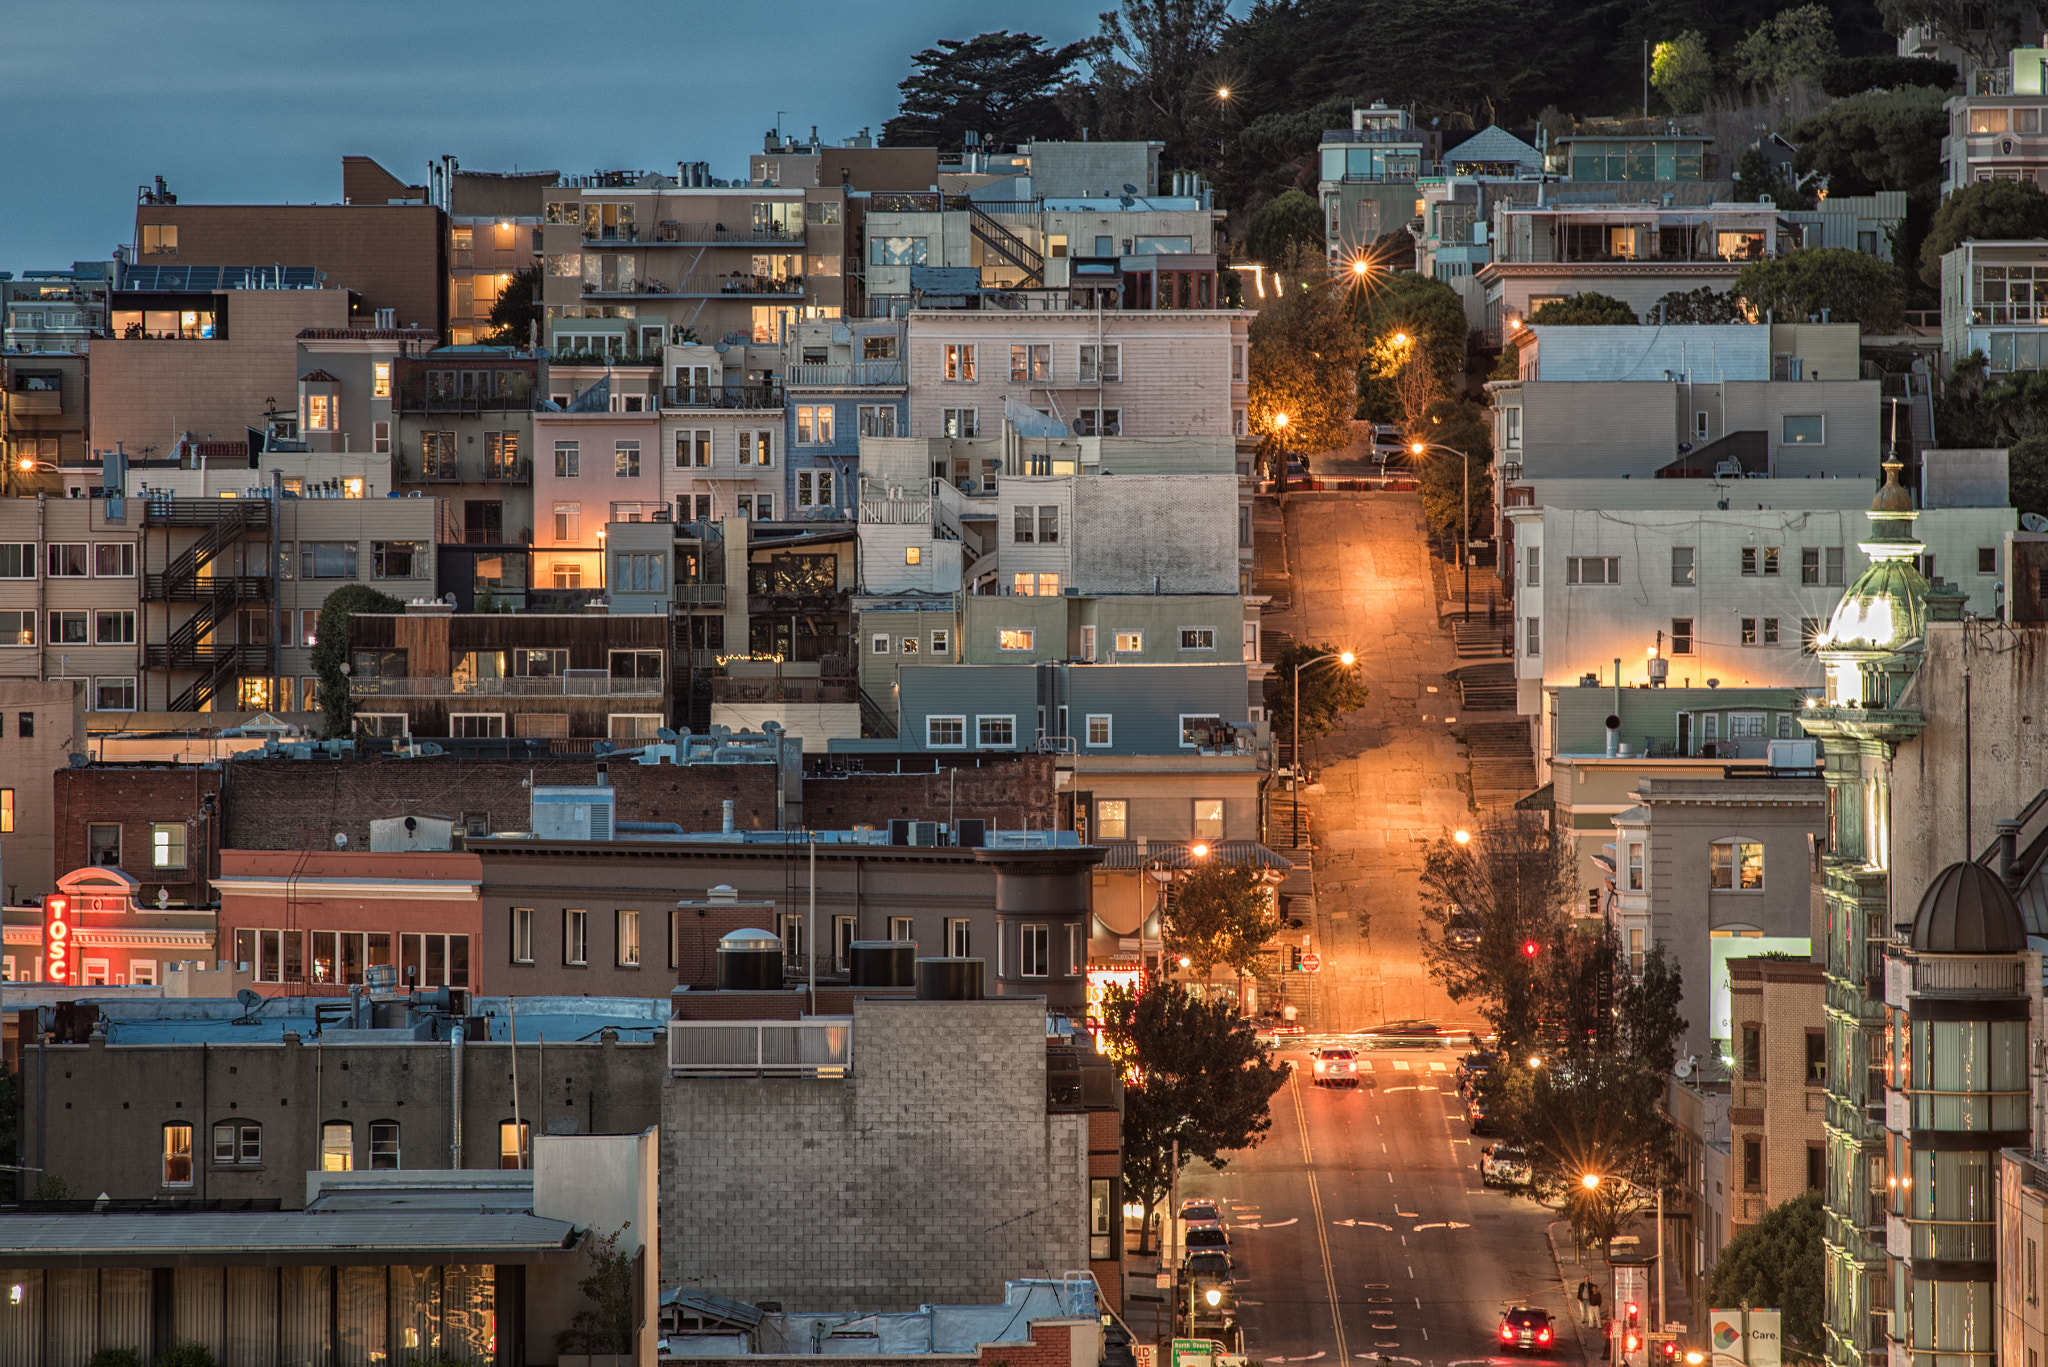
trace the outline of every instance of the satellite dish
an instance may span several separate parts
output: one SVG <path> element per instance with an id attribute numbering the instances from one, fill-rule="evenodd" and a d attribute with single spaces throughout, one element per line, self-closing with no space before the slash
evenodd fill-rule
<path id="1" fill-rule="evenodd" d="M 1129 183 L 1124 183 L 1122 186 L 1123 194 L 1135 196 L 1138 192 L 1136 187 Z"/>
<path id="2" fill-rule="evenodd" d="M 2033 533 L 2048 533 L 2048 518 L 2038 513 L 2029 512 L 2022 514 L 2020 519 L 2022 527 L 2027 531 Z"/>
<path id="3" fill-rule="evenodd" d="M 337 849 L 346 849 L 348 843 L 348 837 L 346 833 L 336 833 L 333 839 L 334 844 Z"/>
<path id="4" fill-rule="evenodd" d="M 1697 1055 L 1689 1055 L 1677 1064 L 1674 1070 L 1677 1076 L 1681 1078 L 1687 1078 L 1691 1076 L 1696 1066 Z"/>
<path id="5" fill-rule="evenodd" d="M 253 1011 L 259 1008 L 265 1000 L 262 994 L 250 988 L 242 988 L 236 994 L 236 998 L 239 1004 L 243 1006 L 246 1011 Z"/>

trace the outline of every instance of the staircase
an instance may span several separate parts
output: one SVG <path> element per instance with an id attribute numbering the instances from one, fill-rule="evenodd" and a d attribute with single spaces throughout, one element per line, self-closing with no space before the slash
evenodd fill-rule
<path id="1" fill-rule="evenodd" d="M 1517 700 L 1517 687 L 1511 663 L 1504 661 L 1491 661 L 1458 667 L 1448 675 L 1460 689 L 1463 712 L 1513 710 Z"/>
<path id="2" fill-rule="evenodd" d="M 1031 247 L 994 217 L 968 200 L 970 232 L 989 250 L 1021 270 L 1023 274 L 1019 286 L 1035 286 L 1043 283 L 1043 259 L 1040 253 Z"/>
<path id="3" fill-rule="evenodd" d="M 1491 624 L 1482 619 L 1470 621 L 1456 621 L 1451 624 L 1455 654 L 1461 659 L 1476 659 L 1493 660 L 1512 655 L 1513 643 L 1513 618 L 1503 615 L 1499 621 Z"/>
<path id="4" fill-rule="evenodd" d="M 270 661 L 267 643 L 214 643 L 214 635 L 225 623 L 228 635 L 234 635 L 234 614 L 244 605 L 268 605 L 273 594 L 270 575 L 218 575 L 213 572 L 217 557 L 247 538 L 267 532 L 272 514 L 270 502 L 259 499 L 209 500 L 154 500 L 145 504 L 144 525 L 168 528 L 203 528 L 202 534 L 168 562 L 163 572 L 146 576 L 144 592 L 148 601 L 197 603 L 194 613 L 177 625 L 163 642 L 147 644 L 143 661 L 147 668 L 197 672 L 197 677 L 168 704 L 171 711 L 199 711 L 219 696 L 243 673 L 267 674 Z M 259 558 L 269 558 L 266 545 Z"/>
<path id="5" fill-rule="evenodd" d="M 898 733 L 897 719 L 874 700 L 865 688 L 861 687 L 858 691 L 863 736 L 878 738 L 895 738 Z"/>
<path id="6" fill-rule="evenodd" d="M 1535 788 L 1535 774 L 1528 727 L 1517 720 L 1467 724 L 1462 728 L 1469 761 L 1472 801 L 1479 808 L 1510 806 Z"/>

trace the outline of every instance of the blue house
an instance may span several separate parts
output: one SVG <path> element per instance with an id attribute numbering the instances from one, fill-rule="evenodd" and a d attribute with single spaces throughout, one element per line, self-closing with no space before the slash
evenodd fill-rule
<path id="1" fill-rule="evenodd" d="M 829 319 L 798 322 L 791 329 L 785 386 L 786 507 L 791 519 L 854 519 L 858 510 L 859 446 L 861 438 L 907 436 L 907 370 L 902 321 Z"/>

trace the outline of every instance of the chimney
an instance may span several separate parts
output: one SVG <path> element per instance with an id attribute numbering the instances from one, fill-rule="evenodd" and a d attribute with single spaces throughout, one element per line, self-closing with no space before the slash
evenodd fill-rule
<path id="1" fill-rule="evenodd" d="M 2016 820 L 2003 819 L 1996 822 L 1998 859 L 1998 873 L 2009 889 L 2017 891 L 2018 872 L 2015 867 L 2017 838 L 2021 824 Z"/>
<path id="2" fill-rule="evenodd" d="M 1607 757 L 1616 757 L 1619 750 L 1619 737 L 1621 721 L 1617 715 L 1608 715 L 1605 724 L 1605 753 Z"/>

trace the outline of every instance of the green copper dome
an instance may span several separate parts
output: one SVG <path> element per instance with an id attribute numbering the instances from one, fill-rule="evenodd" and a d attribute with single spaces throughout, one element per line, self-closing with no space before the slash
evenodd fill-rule
<path id="1" fill-rule="evenodd" d="M 1926 619 L 1925 598 L 1930 586 L 1913 562 L 1925 547 L 1913 535 L 1914 512 L 1910 492 L 1898 483 L 1899 464 L 1885 463 L 1886 481 L 1873 500 L 1869 515 L 1872 526 L 1871 540 L 1858 544 L 1871 562 L 1849 588 L 1831 616 L 1820 647 L 1826 651 L 1890 652 L 1924 635 Z"/>

